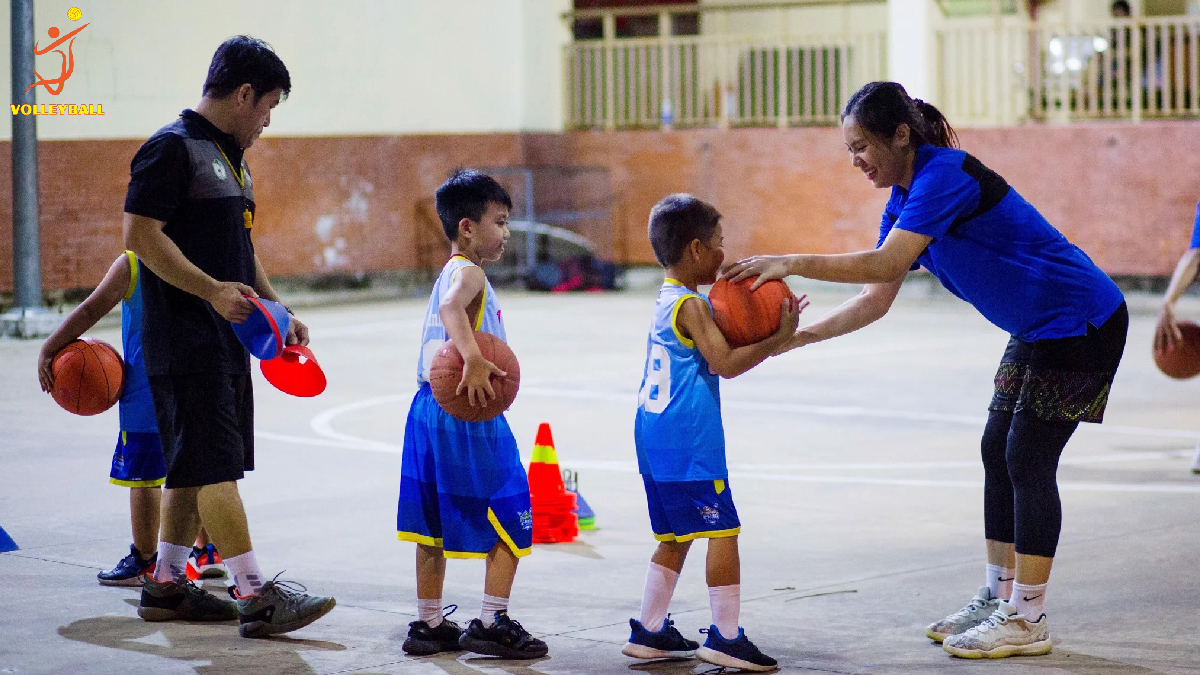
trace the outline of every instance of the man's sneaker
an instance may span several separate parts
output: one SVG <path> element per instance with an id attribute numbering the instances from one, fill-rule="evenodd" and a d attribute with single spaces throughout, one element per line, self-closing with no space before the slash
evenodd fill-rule
<path id="1" fill-rule="evenodd" d="M 98 572 L 97 577 L 101 585 L 112 586 L 138 587 L 143 585 L 145 577 L 152 575 L 156 567 L 157 551 L 148 558 L 143 558 L 136 546 L 131 545 L 129 554 L 120 560 L 112 570 Z"/>
<path id="2" fill-rule="evenodd" d="M 304 586 L 294 582 L 278 580 L 278 576 L 264 584 L 257 595 L 239 598 L 236 602 L 240 636 L 248 638 L 260 638 L 293 631 L 303 627 L 319 619 L 332 610 L 336 603 L 335 598 L 308 595 Z"/>
<path id="3" fill-rule="evenodd" d="M 739 627 L 737 637 L 732 640 L 725 639 L 714 624 L 706 631 L 708 636 L 704 644 L 696 652 L 696 656 L 702 661 L 724 667 L 752 671 L 769 671 L 777 668 L 777 661 L 763 654 L 746 636 L 743 628 Z"/>
<path id="4" fill-rule="evenodd" d="M 195 581 L 203 579 L 216 579 L 225 578 L 229 575 L 220 555 L 212 544 L 208 544 L 203 548 L 193 547 L 186 566 L 186 572 L 188 579 Z"/>
<path id="5" fill-rule="evenodd" d="M 1016 607 L 1002 600 L 995 612 L 985 621 L 961 634 L 948 637 L 943 643 L 943 649 L 954 656 L 965 658 L 1001 658 L 1017 655 L 1042 655 L 1052 652 L 1053 644 L 1049 635 L 1046 616 L 1042 614 L 1036 622 L 1016 613 Z"/>
<path id="6" fill-rule="evenodd" d="M 685 639 L 674 626 L 669 614 L 662 628 L 656 632 L 649 631 L 638 620 L 630 619 L 631 634 L 628 642 L 622 650 L 623 655 L 641 659 L 686 659 L 694 656 L 699 645 L 697 642 Z"/>
<path id="7" fill-rule="evenodd" d="M 992 596 L 989 587 L 983 585 L 969 604 L 958 611 L 927 627 L 926 636 L 936 642 L 940 643 L 950 636 L 962 633 L 988 619 L 997 608 L 1000 601 Z"/>
<path id="8" fill-rule="evenodd" d="M 147 621 L 170 621 L 174 620 L 195 621 L 227 621 L 239 618 L 235 603 L 223 600 L 201 589 L 192 582 L 187 580 L 160 583 L 154 580 L 152 576 L 147 576 L 143 585 L 138 613 L 141 618 Z"/>
<path id="9" fill-rule="evenodd" d="M 457 605 L 450 605 L 443 609 L 443 619 L 436 627 L 430 628 L 427 622 L 420 620 L 411 622 L 408 634 L 402 646 L 402 650 L 407 654 L 419 656 L 436 654 L 442 652 L 459 651 L 463 648 L 458 644 L 462 631 L 460 625 L 446 618 L 457 609 Z"/>
<path id="10" fill-rule="evenodd" d="M 1198 442 L 1192 459 L 1191 470 L 1192 474 L 1200 474 L 1200 442 Z"/>
<path id="11" fill-rule="evenodd" d="M 462 649 L 477 653 L 511 659 L 533 659 L 545 656 L 549 650 L 546 643 L 531 636 L 518 622 L 511 619 L 505 611 L 495 613 L 496 622 L 490 627 L 485 627 L 479 618 L 472 619 L 459 639 L 459 644 Z"/>

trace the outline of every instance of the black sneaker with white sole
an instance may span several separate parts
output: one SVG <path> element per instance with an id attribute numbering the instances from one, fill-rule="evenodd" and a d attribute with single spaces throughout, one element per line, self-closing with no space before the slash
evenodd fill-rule
<path id="1" fill-rule="evenodd" d="M 200 588 L 191 581 L 184 580 L 160 583 L 148 575 L 143 585 L 138 611 L 138 616 L 147 621 L 169 621 L 176 620 L 206 622 L 213 621 L 230 621 L 238 618 L 237 604 L 222 599 Z"/>
<path id="2" fill-rule="evenodd" d="M 506 612 L 496 612 L 496 622 L 490 627 L 485 627 L 479 618 L 472 619 L 468 626 L 459 639 L 459 644 L 462 649 L 476 653 L 511 659 L 534 659 L 546 656 L 548 649 L 546 643 L 531 636 L 518 622 L 511 619 Z"/>
<path id="3" fill-rule="evenodd" d="M 458 644 L 463 631 L 460 626 L 447 618 L 451 614 L 457 609 L 457 605 L 450 605 L 443 609 L 443 619 L 436 626 L 431 628 L 427 622 L 420 620 L 409 623 L 409 631 L 401 649 L 408 654 L 418 656 L 431 655 L 443 652 L 460 651 L 464 649 Z"/>
<path id="4" fill-rule="evenodd" d="M 684 659 L 693 657 L 699 645 L 696 641 L 688 640 L 681 635 L 668 615 L 659 631 L 649 631 L 637 619 L 630 619 L 631 635 L 622 652 L 626 656 L 642 659 Z"/>
<path id="5" fill-rule="evenodd" d="M 307 595 L 305 586 L 289 581 L 280 581 L 277 574 L 274 579 L 264 584 L 257 595 L 239 598 L 236 604 L 239 622 L 239 633 L 244 638 L 260 638 L 293 631 L 308 625 L 331 611 L 337 602 L 333 597 Z"/>
<path id="6" fill-rule="evenodd" d="M 746 636 L 743 629 L 739 627 L 737 637 L 731 640 L 725 639 L 714 624 L 707 631 L 707 638 L 704 645 L 697 650 L 696 656 L 702 661 L 723 667 L 752 671 L 768 671 L 777 669 L 777 661 L 763 654 Z"/>

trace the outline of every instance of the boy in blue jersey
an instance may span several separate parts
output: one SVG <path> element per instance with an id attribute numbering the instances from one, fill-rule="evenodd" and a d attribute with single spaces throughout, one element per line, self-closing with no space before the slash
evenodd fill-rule
<path id="1" fill-rule="evenodd" d="M 785 345 L 795 332 L 804 300 L 789 299 L 782 304 L 780 327 L 770 338 L 752 345 L 732 349 L 715 324 L 708 300 L 697 292 L 698 285 L 713 284 L 724 258 L 720 214 L 710 205 L 688 194 L 668 195 L 654 207 L 650 215 L 649 236 L 657 260 L 665 267 L 666 277 L 657 299 L 635 424 L 635 438 L 639 467 L 645 486 L 652 529 L 659 544 L 650 562 L 639 620 L 630 619 L 631 636 L 622 653 L 639 659 L 696 657 L 724 667 L 761 671 L 774 669 L 777 661 L 762 654 L 739 626 L 740 596 L 740 564 L 737 543 L 740 524 L 729 488 L 717 376 L 731 378 L 750 370 Z M 682 637 L 668 617 L 668 606 L 691 543 L 695 538 L 709 538 L 706 572 L 713 620 L 704 647 Z"/>
<path id="2" fill-rule="evenodd" d="M 484 422 L 463 422 L 449 415 L 433 398 L 428 380 L 432 360 L 448 339 L 456 344 L 466 363 L 458 391 L 465 392 L 473 406 L 498 405 L 489 377 L 505 373 L 482 356 L 472 333 L 482 331 L 506 339 L 500 309 L 481 264 L 499 259 L 509 235 L 507 221 L 512 200 L 493 178 L 476 171 L 459 170 L 436 191 L 436 207 L 453 253 L 434 285 L 423 326 L 418 371 L 418 388 L 406 421 L 397 521 L 398 539 L 416 543 L 417 621 L 412 622 L 402 650 L 412 655 L 425 655 L 462 649 L 505 658 L 528 659 L 543 657 L 548 649 L 506 614 L 519 558 L 529 554 L 532 543 L 532 515 L 527 475 L 520 461 L 516 441 L 503 415 Z M 463 630 L 443 615 L 442 596 L 446 558 L 486 558 L 482 613 Z"/>
<path id="3" fill-rule="evenodd" d="M 1183 337 L 1175 315 L 1176 304 L 1187 288 L 1197 280 L 1200 273 L 1200 204 L 1197 204 L 1192 234 L 1189 247 L 1178 262 L 1164 296 L 1155 333 L 1154 347 L 1156 351 L 1174 349 Z M 1200 474 L 1200 441 L 1194 451 L 1191 467 L 1192 473 Z"/>
<path id="4" fill-rule="evenodd" d="M 139 281 L 137 256 L 126 250 L 113 263 L 98 287 L 76 308 L 46 341 L 40 351 L 38 365 L 39 381 L 43 391 L 51 392 L 54 382 L 52 363 L 56 354 L 91 328 L 118 304 L 122 304 L 122 349 L 125 368 L 123 388 L 119 402 L 120 433 L 113 456 L 110 478 L 112 484 L 130 488 L 130 511 L 133 539 L 129 554 L 112 569 L 97 574 L 101 585 L 140 587 L 145 576 L 153 573 L 156 564 L 161 494 L 161 486 L 165 483 L 166 469 L 141 351 L 141 286 Z M 219 556 L 202 529 L 188 564 L 188 572 L 196 571 L 192 578 L 226 576 Z"/>

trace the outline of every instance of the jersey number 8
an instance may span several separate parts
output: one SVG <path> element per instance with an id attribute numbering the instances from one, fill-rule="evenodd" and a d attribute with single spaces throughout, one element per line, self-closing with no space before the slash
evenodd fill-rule
<path id="1" fill-rule="evenodd" d="M 670 359 L 665 347 L 660 344 L 652 344 L 650 350 L 643 386 L 639 393 L 639 406 L 649 413 L 661 414 L 667 407 L 670 401 L 671 384 L 670 375 Z"/>

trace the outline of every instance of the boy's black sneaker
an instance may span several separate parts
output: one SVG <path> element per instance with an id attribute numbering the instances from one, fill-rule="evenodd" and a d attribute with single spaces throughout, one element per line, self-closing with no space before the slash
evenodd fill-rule
<path id="1" fill-rule="evenodd" d="M 662 628 L 656 632 L 649 631 L 638 620 L 630 619 L 631 634 L 628 642 L 622 650 L 623 655 L 641 659 L 686 659 L 694 656 L 699 645 L 697 642 L 685 639 L 674 626 L 668 615 Z"/>
<path id="2" fill-rule="evenodd" d="M 162 583 L 155 581 L 152 576 L 147 576 L 143 586 L 138 611 L 138 616 L 147 621 L 169 621 L 173 620 L 196 621 L 229 621 L 239 618 L 236 603 L 223 600 L 203 590 L 190 581 L 185 580 Z"/>
<path id="3" fill-rule="evenodd" d="M 744 630 L 739 626 L 737 638 L 730 640 L 725 639 L 720 633 L 716 626 L 712 625 L 707 631 L 707 638 L 704 645 L 697 650 L 696 656 L 702 661 L 724 667 L 752 671 L 768 671 L 777 669 L 777 661 L 765 655 L 745 636 Z"/>
<path id="4" fill-rule="evenodd" d="M 468 626 L 459 639 L 459 644 L 462 649 L 481 654 L 511 659 L 533 659 L 545 656 L 549 650 L 546 643 L 531 636 L 520 624 L 509 617 L 505 611 L 495 613 L 496 622 L 490 627 L 485 627 L 479 618 L 472 619 Z"/>
<path id="5" fill-rule="evenodd" d="M 418 656 L 433 655 L 441 652 L 462 651 L 459 641 L 463 631 L 460 626 L 447 618 L 451 614 L 457 609 L 457 605 L 450 605 L 443 609 L 443 620 L 435 627 L 431 628 L 427 622 L 420 620 L 411 622 L 408 634 L 402 646 L 402 650 L 408 654 Z"/>

